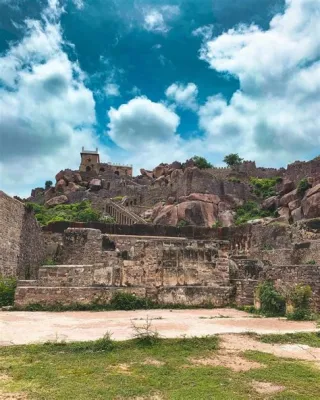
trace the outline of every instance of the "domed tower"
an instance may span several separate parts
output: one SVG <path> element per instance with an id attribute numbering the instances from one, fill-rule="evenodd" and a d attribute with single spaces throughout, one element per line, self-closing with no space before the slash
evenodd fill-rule
<path id="1" fill-rule="evenodd" d="M 81 172 L 98 171 L 98 167 L 100 163 L 100 159 L 97 147 L 95 151 L 85 150 L 83 146 L 80 154 L 81 156 L 81 163 L 79 169 Z"/>

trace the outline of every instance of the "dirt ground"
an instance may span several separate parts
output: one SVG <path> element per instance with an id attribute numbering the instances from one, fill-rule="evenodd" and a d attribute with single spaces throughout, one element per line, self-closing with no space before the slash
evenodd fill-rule
<path id="1" fill-rule="evenodd" d="M 297 322 L 274 318 L 255 318 L 251 315 L 238 310 L 226 308 L 209 310 L 149 310 L 127 311 L 88 312 L 0 312 L 0 345 L 39 343 L 47 341 L 79 341 L 94 340 L 100 338 L 107 332 L 111 333 L 114 340 L 123 340 L 131 338 L 134 332 L 133 325 L 144 324 L 146 317 L 152 320 L 152 328 L 157 330 L 161 337 L 171 338 L 184 336 L 200 336 L 218 334 L 230 334 L 252 332 L 263 334 L 270 333 L 283 333 L 315 331 L 316 327 L 315 322 Z M 246 336 L 246 341 L 234 341 L 231 336 L 225 344 L 230 347 L 238 347 L 243 344 L 255 346 Z M 291 347 L 291 351 L 296 352 L 301 350 Z M 281 352 L 288 352 L 284 347 Z M 261 344 L 261 346 L 272 346 L 267 344 Z"/>

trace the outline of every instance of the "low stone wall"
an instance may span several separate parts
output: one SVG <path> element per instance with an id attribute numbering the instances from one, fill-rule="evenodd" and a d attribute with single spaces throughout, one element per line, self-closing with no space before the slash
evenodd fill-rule
<path id="1" fill-rule="evenodd" d="M 0 275 L 30 279 L 36 277 L 38 266 L 44 261 L 45 253 L 45 246 L 41 230 L 34 216 L 32 211 L 28 210 L 23 203 L 11 197 L 0 191 Z"/>

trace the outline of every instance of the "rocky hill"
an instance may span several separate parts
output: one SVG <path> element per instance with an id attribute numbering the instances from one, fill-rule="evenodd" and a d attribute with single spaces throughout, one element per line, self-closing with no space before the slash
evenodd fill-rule
<path id="1" fill-rule="evenodd" d="M 141 174 L 135 177 L 116 174 L 115 168 L 108 168 L 108 164 L 104 164 L 104 168 L 100 170 L 83 171 L 66 169 L 57 173 L 54 186 L 34 189 L 27 201 L 41 205 L 49 209 L 60 205 L 77 203 L 89 199 L 93 208 L 104 217 L 112 216 L 116 222 L 130 224 L 143 221 L 154 224 L 181 226 L 190 225 L 211 227 L 216 226 L 224 227 L 247 222 L 254 224 L 267 224 L 274 222 L 289 224 L 302 220 L 320 216 L 320 160 L 316 159 L 308 162 L 297 162 L 280 169 L 257 168 L 254 162 L 246 161 L 232 168 L 199 168 L 192 158 L 183 163 L 176 161 L 170 164 L 160 164 L 152 170 L 141 169 Z"/>

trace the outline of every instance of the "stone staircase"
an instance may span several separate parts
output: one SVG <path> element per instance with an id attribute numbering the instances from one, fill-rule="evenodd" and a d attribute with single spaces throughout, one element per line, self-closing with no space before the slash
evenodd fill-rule
<path id="1" fill-rule="evenodd" d="M 108 199 L 106 207 L 106 212 L 112 217 L 116 220 L 116 223 L 125 225 L 142 224 L 147 224 L 147 222 L 141 217 L 132 211 L 129 210 L 123 206 L 119 204 L 114 202 L 110 199 Z"/>

